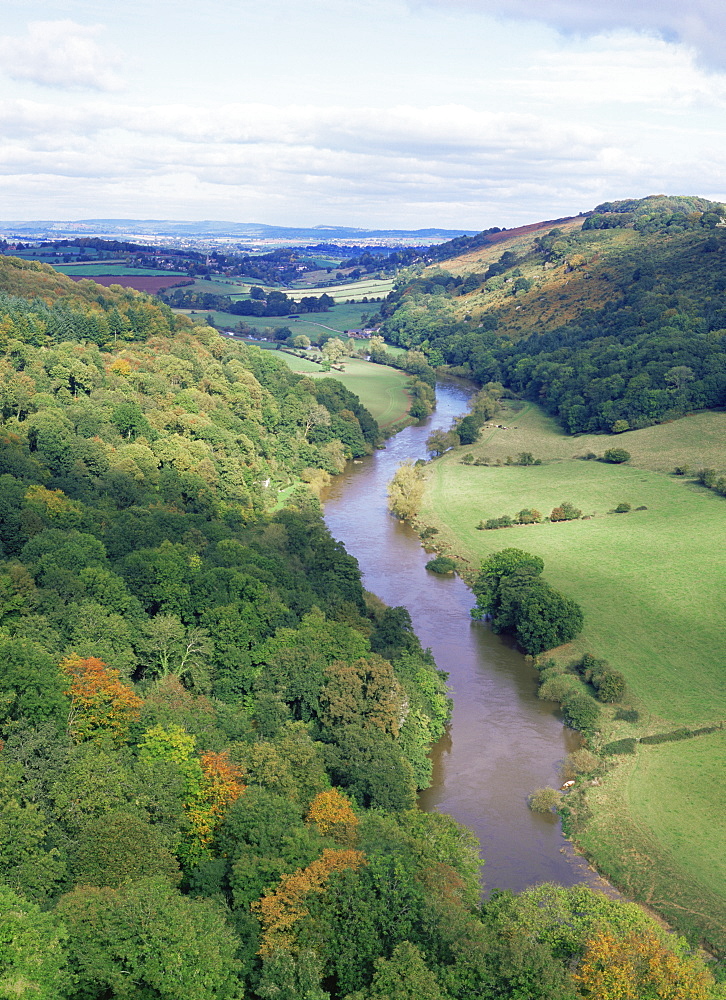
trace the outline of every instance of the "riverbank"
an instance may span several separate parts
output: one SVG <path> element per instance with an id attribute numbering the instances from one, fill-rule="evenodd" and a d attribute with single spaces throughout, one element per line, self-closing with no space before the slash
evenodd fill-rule
<path id="1" fill-rule="evenodd" d="M 544 559 L 547 581 L 583 606 L 586 624 L 581 638 L 558 652 L 566 664 L 587 652 L 606 659 L 628 679 L 627 702 L 638 714 L 636 723 L 616 718 L 617 708 L 603 707 L 603 743 L 620 738 L 720 722 L 726 714 L 721 681 L 724 629 L 716 598 L 726 574 L 724 501 L 707 490 L 647 467 L 651 463 L 685 464 L 683 452 L 687 440 L 700 441 L 695 459 L 714 457 L 715 439 L 702 431 L 722 414 L 698 415 L 690 428 L 686 421 L 617 436 L 617 445 L 640 454 L 643 466 L 609 464 L 570 457 L 585 452 L 582 441 L 562 435 L 537 407 L 526 404 L 496 420 L 503 427 L 485 427 L 477 444 L 457 449 L 430 464 L 418 524 L 436 528 L 436 549 L 461 560 L 462 572 L 472 578 L 483 556 L 506 547 L 522 548 Z M 726 886 L 726 861 L 720 844 L 713 850 L 713 826 L 718 813 L 720 784 L 710 778 L 723 747 L 717 738 L 703 746 L 698 762 L 678 769 L 661 767 L 654 793 L 665 808 L 647 813 L 637 808 L 652 783 L 644 778 L 625 795 L 621 784 L 622 758 L 609 758 L 611 767 L 601 787 L 588 787 L 581 816 L 593 814 L 575 834 L 585 851 L 604 873 L 694 936 L 697 930 L 719 951 L 726 943 L 716 927 L 726 925 L 726 893 L 714 887 L 714 878 Z M 584 511 L 588 519 L 479 531 L 481 521 L 533 507 L 545 514 L 565 499 Z M 644 831 L 662 863 L 644 864 L 636 845 L 637 831 Z M 510 465 L 522 450 L 543 461 L 537 466 Z M 686 761 L 685 742 L 667 744 L 677 761 Z M 621 501 L 632 506 L 628 514 L 611 513 Z M 613 443 L 602 436 L 595 441 L 599 453 Z M 636 755 L 666 753 L 660 748 L 641 748 Z M 621 818 L 617 824 L 597 821 L 613 814 Z M 668 880 L 657 877 L 658 868 L 670 872 Z M 692 805 L 694 787 L 698 789 L 699 805 Z M 468 452 L 472 457 L 465 466 L 460 460 Z"/>

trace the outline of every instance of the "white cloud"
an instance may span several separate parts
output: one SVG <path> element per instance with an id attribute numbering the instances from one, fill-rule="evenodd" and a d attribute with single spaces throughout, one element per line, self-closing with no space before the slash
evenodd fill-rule
<path id="1" fill-rule="evenodd" d="M 726 65 L 726 7 L 722 0 L 535 0 L 422 0 L 412 0 L 414 6 L 464 7 L 502 18 L 545 22 L 563 33 L 579 33 L 590 34 L 621 28 L 658 33 L 668 40 L 679 41 L 697 49 L 710 64 L 721 66 Z"/>
<path id="2" fill-rule="evenodd" d="M 82 25 L 69 20 L 29 22 L 25 37 L 0 36 L 0 70 L 15 80 L 28 81 L 50 87 L 73 88 L 87 88 L 103 91 L 119 90 L 123 84 L 118 72 L 120 57 L 97 43 L 96 38 L 103 30 L 101 26 Z"/>
<path id="3" fill-rule="evenodd" d="M 647 134 L 640 124 L 585 124 L 567 120 L 567 112 L 534 114 L 482 111 L 461 105 L 372 107 L 353 109 L 341 106 L 234 104 L 198 107 L 175 105 L 145 106 L 101 99 L 55 105 L 26 101 L 0 101 L 0 172 L 5 190 L 22 198 L 22 218 L 59 217 L 60 206 L 75 203 L 65 217 L 121 216 L 231 219 L 241 221 L 419 226 L 437 224 L 470 228 L 505 225 L 572 214 L 612 197 L 640 196 L 656 192 L 699 193 L 721 189 L 726 140 L 716 132 L 703 132 L 695 142 L 686 129 L 688 113 L 662 137 L 658 120 Z"/>

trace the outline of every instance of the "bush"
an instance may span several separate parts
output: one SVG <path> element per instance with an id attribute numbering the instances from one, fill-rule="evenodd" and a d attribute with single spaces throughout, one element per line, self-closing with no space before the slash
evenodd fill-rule
<path id="1" fill-rule="evenodd" d="M 591 733 L 596 729 L 600 716 L 600 709 L 592 698 L 584 693 L 574 692 L 563 704 L 563 711 L 565 722 L 567 726 L 585 733 Z"/>
<path id="2" fill-rule="evenodd" d="M 548 700 L 562 703 L 575 693 L 582 690 L 581 684 L 577 678 L 571 674 L 558 674 L 556 675 L 547 677 L 541 684 L 538 691 L 538 698 L 542 700 Z"/>
<path id="3" fill-rule="evenodd" d="M 630 504 L 626 502 L 620 502 L 614 509 L 614 513 L 619 513 L 630 512 L 632 508 Z"/>
<path id="4" fill-rule="evenodd" d="M 569 502 L 565 501 L 551 511 L 550 521 L 567 521 L 575 519 L 579 519 L 582 515 L 582 511 Z"/>
<path id="5" fill-rule="evenodd" d="M 637 723 L 640 717 L 639 713 L 636 709 L 628 708 L 621 708 L 617 710 L 614 719 L 628 722 L 629 723 Z"/>
<path id="6" fill-rule="evenodd" d="M 598 701 L 605 703 L 613 703 L 619 701 L 622 697 L 625 691 L 625 677 L 618 671 L 608 668 L 603 674 L 598 677 L 595 683 Z"/>
<path id="7" fill-rule="evenodd" d="M 570 780 L 579 774 L 590 774 L 598 769 L 601 763 L 600 758 L 585 747 L 576 750 L 566 756 L 563 765 L 563 775 L 566 780 Z"/>
<path id="8" fill-rule="evenodd" d="M 454 572 L 456 568 L 456 564 L 454 560 L 448 557 L 439 555 L 425 564 L 425 568 L 429 571 L 441 575 L 449 574 Z"/>
<path id="9" fill-rule="evenodd" d="M 610 448 L 605 451 L 603 457 L 603 461 L 613 464 L 620 464 L 629 460 L 631 456 L 629 452 L 621 448 Z"/>
<path id="10" fill-rule="evenodd" d="M 530 809 L 535 812 L 547 814 L 558 808 L 561 796 L 557 790 L 549 786 L 546 787 L 539 789 L 530 794 L 528 798 L 528 804 Z"/>

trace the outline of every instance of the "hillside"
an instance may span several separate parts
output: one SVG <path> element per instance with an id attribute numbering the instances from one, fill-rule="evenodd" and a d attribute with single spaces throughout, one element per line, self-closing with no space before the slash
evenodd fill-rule
<path id="1" fill-rule="evenodd" d="M 723 268 L 726 257 L 726 228 L 722 223 L 723 207 L 692 198 L 652 198 L 603 206 L 586 217 L 499 234 L 497 242 L 446 260 L 442 266 L 405 273 L 382 309 L 383 333 L 394 344 L 422 349 L 433 363 L 446 363 L 484 383 L 492 380 L 542 404 L 572 433 L 643 427 L 690 411 L 726 406 L 726 307 Z"/>

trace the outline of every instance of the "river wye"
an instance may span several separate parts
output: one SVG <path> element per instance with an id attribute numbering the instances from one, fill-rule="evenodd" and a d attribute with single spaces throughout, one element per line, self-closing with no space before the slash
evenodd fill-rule
<path id="1" fill-rule="evenodd" d="M 425 441 L 433 429 L 448 429 L 454 418 L 465 413 L 473 387 L 456 380 L 445 380 L 437 385 L 437 409 L 431 417 L 391 438 L 384 449 L 363 460 L 349 463 L 344 473 L 334 479 L 323 498 L 325 519 L 330 531 L 360 563 L 364 586 L 391 606 L 406 606 L 423 646 L 431 648 L 439 667 L 447 672 L 454 706 L 450 729 L 433 749 L 433 783 L 419 797 L 421 809 L 447 812 L 474 831 L 481 844 L 484 887 L 518 890 L 537 882 L 554 881 L 567 886 L 577 883 L 599 884 L 594 872 L 572 852 L 555 818 L 532 813 L 527 806 L 527 795 L 538 787 L 560 784 L 558 766 L 565 754 L 579 744 L 577 735 L 564 729 L 555 704 L 538 700 L 535 671 L 519 652 L 482 624 L 469 619 L 474 597 L 459 577 L 439 577 L 424 570 L 428 557 L 412 527 L 397 521 L 387 510 L 386 486 L 403 460 L 427 458 Z"/>

